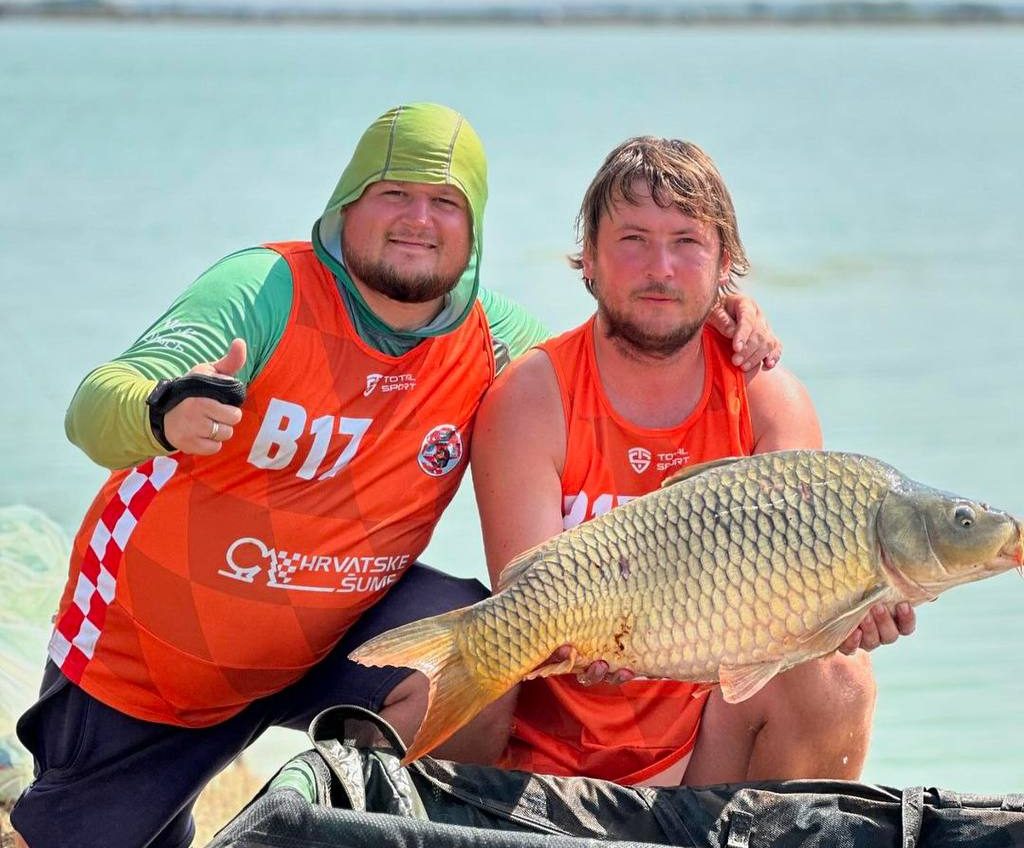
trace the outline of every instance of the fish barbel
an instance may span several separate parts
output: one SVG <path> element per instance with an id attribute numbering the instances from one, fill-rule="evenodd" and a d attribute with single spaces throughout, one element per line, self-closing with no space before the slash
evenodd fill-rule
<path id="1" fill-rule="evenodd" d="M 779 672 L 837 649 L 873 604 L 922 603 L 953 586 L 981 579 L 1024 564 L 1024 525 L 1005 512 L 918 484 L 883 462 L 862 455 L 820 451 L 787 451 L 705 463 L 668 478 L 661 488 L 565 532 L 515 558 L 502 572 L 496 594 L 472 606 L 401 626 L 369 640 L 349 656 L 367 666 L 410 666 L 429 678 L 429 709 L 404 761 L 424 755 L 523 679 L 577 671 L 600 659 L 612 669 L 629 668 L 639 676 L 721 684 L 724 700 L 735 703 L 753 696 Z M 567 644 L 574 648 L 565 661 L 546 663 L 556 649 Z"/>

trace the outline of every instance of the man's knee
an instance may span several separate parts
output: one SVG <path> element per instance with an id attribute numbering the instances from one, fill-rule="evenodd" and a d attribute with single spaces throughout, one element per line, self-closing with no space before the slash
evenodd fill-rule
<path id="1" fill-rule="evenodd" d="M 869 660 L 864 651 L 851 656 L 836 654 L 801 664 L 780 675 L 749 700 L 736 704 L 726 704 L 719 693 L 713 693 L 708 703 L 691 766 L 687 773 L 687 783 L 813 778 L 858 779 L 867 753 L 876 690 Z"/>
<path id="2" fill-rule="evenodd" d="M 868 653 L 864 651 L 858 651 L 852 655 L 846 655 L 838 652 L 815 661 L 821 666 L 821 677 L 824 689 L 822 696 L 827 703 L 843 708 L 845 714 L 855 716 L 872 714 L 876 699 L 877 687 Z"/>
<path id="3" fill-rule="evenodd" d="M 810 727 L 818 726 L 827 727 L 832 731 L 844 726 L 854 733 L 867 732 L 870 727 L 877 691 L 870 660 L 866 652 L 860 651 L 850 656 L 838 652 L 803 664 L 779 676 L 774 707 L 790 721 L 796 719 Z"/>

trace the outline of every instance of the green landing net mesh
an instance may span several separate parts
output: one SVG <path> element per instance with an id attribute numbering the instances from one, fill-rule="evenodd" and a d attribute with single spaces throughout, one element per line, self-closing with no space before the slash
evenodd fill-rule
<path id="1" fill-rule="evenodd" d="M 62 529 L 42 513 L 29 507 L 19 506 L 0 507 L 0 572 L 3 576 L 3 590 L 0 594 L 0 804 L 11 804 L 32 778 L 32 759 L 16 739 L 15 728 L 18 717 L 35 701 L 46 657 L 46 649 L 52 626 L 51 618 L 55 611 L 66 574 L 70 548 L 69 540 Z"/>

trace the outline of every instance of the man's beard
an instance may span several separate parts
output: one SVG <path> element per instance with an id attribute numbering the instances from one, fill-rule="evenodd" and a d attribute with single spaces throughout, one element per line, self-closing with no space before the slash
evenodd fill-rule
<path id="1" fill-rule="evenodd" d="M 598 312 L 603 321 L 606 338 L 616 342 L 624 352 L 638 358 L 667 359 L 687 345 L 702 329 L 708 317 L 717 303 L 717 294 L 705 308 L 701 317 L 694 321 L 683 323 L 665 332 L 655 332 L 643 326 L 621 313 L 612 310 L 598 298 Z M 665 288 L 658 286 L 652 286 L 641 293 L 660 294 L 665 293 Z"/>
<path id="2" fill-rule="evenodd" d="M 343 257 L 349 273 L 371 289 L 395 301 L 406 303 L 425 303 L 442 297 L 454 289 L 462 276 L 462 269 L 454 276 L 443 275 L 435 273 L 410 273 L 395 265 L 384 261 L 376 261 L 366 258 L 343 237 Z"/>

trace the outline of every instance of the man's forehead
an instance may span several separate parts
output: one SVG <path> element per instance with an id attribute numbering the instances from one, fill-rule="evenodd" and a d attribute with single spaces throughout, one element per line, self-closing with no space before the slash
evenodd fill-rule
<path id="1" fill-rule="evenodd" d="M 372 185 L 383 188 L 391 187 L 426 190 L 431 193 L 443 196 L 452 196 L 465 197 L 463 193 L 456 185 L 448 183 L 436 183 L 409 181 L 392 180 L 383 179 Z"/>
<path id="2" fill-rule="evenodd" d="M 665 204 L 655 200 L 645 185 L 642 192 L 635 191 L 632 198 L 628 199 L 619 191 L 613 192 L 603 216 L 615 226 L 640 226 L 643 222 L 658 221 L 669 221 L 676 224 L 681 228 L 704 229 L 712 225 L 706 217 L 692 214 L 674 203 Z"/>

